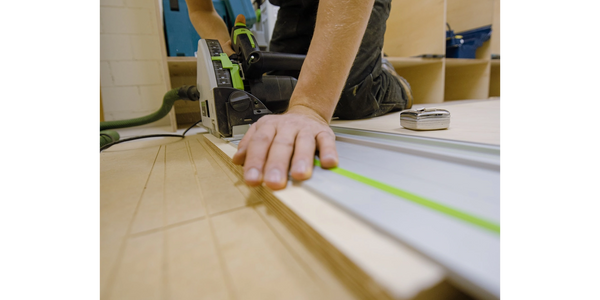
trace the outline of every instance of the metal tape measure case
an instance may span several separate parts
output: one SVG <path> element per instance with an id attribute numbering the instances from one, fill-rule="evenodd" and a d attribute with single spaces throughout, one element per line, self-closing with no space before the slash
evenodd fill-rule
<path id="1" fill-rule="evenodd" d="M 400 112 L 400 124 L 405 128 L 413 130 L 433 130 L 448 129 L 450 122 L 450 113 L 448 110 L 435 108 L 422 108 L 414 110 L 405 110 Z"/>

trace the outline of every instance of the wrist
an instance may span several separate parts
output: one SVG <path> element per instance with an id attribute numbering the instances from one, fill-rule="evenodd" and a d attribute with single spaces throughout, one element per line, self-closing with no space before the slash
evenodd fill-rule
<path id="1" fill-rule="evenodd" d="M 329 124 L 331 118 L 332 117 L 321 114 L 320 112 L 313 108 L 304 104 L 298 104 L 300 103 L 292 104 L 290 102 L 290 105 L 286 111 L 285 114 L 300 114 L 305 115 L 323 123 Z"/>

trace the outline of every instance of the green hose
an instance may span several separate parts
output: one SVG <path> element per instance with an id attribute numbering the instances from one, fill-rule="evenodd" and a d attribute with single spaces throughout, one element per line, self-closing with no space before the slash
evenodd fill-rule
<path id="1" fill-rule="evenodd" d="M 114 141 L 118 141 L 120 138 L 120 136 L 118 132 L 113 130 L 106 130 L 100 132 L 100 147 L 101 147 Z"/>
<path id="2" fill-rule="evenodd" d="M 178 89 L 174 89 L 169 91 L 164 95 L 163 99 L 163 103 L 159 110 L 149 115 L 133 119 L 125 120 L 112 121 L 100 122 L 100 131 L 111 129 L 120 128 L 125 128 L 143 125 L 157 121 L 164 117 L 169 113 L 172 108 L 175 101 L 180 99 L 178 93 Z"/>
<path id="3" fill-rule="evenodd" d="M 100 141 L 101 147 L 109 143 L 119 140 L 119 134 L 115 131 L 113 131 L 108 129 L 124 128 L 145 125 L 159 120 L 166 116 L 171 110 L 176 100 L 185 100 L 198 101 L 199 97 L 199 93 L 196 86 L 184 86 L 168 91 L 164 96 L 162 105 L 159 110 L 149 115 L 133 119 L 113 121 L 100 122 L 100 128 L 101 132 Z"/>

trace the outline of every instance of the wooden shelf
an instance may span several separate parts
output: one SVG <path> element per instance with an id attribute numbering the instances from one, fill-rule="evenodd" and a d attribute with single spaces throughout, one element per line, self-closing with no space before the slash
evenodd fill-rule
<path id="1" fill-rule="evenodd" d="M 500 59 L 495 59 L 491 61 L 490 76 L 490 87 L 489 96 L 492 97 L 499 97 L 500 95 Z"/>
<path id="2" fill-rule="evenodd" d="M 428 65 L 432 64 L 441 63 L 442 58 L 430 58 L 410 57 L 385 57 L 395 68 L 403 68 L 408 67 Z"/>
<path id="3" fill-rule="evenodd" d="M 387 58 L 394 66 L 398 74 L 406 79 L 410 84 L 414 100 L 413 104 L 436 103 L 441 103 L 444 99 L 444 66 L 443 59 L 404 58 Z"/>
<path id="4" fill-rule="evenodd" d="M 444 101 L 455 100 L 480 99 L 485 99 L 489 97 L 490 75 L 490 64 L 488 60 L 468 62 L 463 60 L 457 61 L 451 60 L 450 65 L 446 64 L 445 73 Z"/>
<path id="5" fill-rule="evenodd" d="M 445 59 L 446 65 L 446 67 L 456 67 L 467 66 L 472 65 L 485 64 L 490 62 L 490 60 L 482 59 L 471 59 L 451 58 L 447 58 Z"/>
<path id="6" fill-rule="evenodd" d="M 499 67 L 500 65 L 500 59 L 492 59 L 491 62 L 492 67 Z"/>
<path id="7" fill-rule="evenodd" d="M 187 85 L 195 85 L 197 82 L 197 57 L 167 57 L 167 61 L 170 77 L 171 86 L 176 87 Z M 198 120 L 200 117 L 200 108 L 197 102 L 185 101 L 175 101 L 174 106 L 178 128 L 187 127 Z"/>
<path id="8" fill-rule="evenodd" d="M 171 76 L 196 76 L 197 72 L 197 67 L 196 69 L 197 61 L 197 57 L 167 57 L 168 66 Z"/>
<path id="9" fill-rule="evenodd" d="M 392 5 L 385 35 L 384 52 L 389 55 L 388 59 L 400 75 L 407 79 L 413 90 L 415 104 L 424 103 L 436 103 L 453 100 L 485 99 L 491 96 L 499 97 L 500 63 L 498 59 L 491 59 L 491 53 L 500 54 L 499 28 L 500 0 L 395 0 Z M 492 37 L 476 50 L 475 59 L 465 59 L 447 58 L 437 59 L 417 58 L 425 54 L 445 54 L 446 22 L 456 33 L 492 24 Z"/>

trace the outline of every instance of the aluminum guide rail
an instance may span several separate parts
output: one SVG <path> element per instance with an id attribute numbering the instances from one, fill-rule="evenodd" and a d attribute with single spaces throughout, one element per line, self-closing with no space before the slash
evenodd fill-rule
<path id="1" fill-rule="evenodd" d="M 304 187 L 343 209 L 404 244 L 420 252 L 447 269 L 451 280 L 483 298 L 498 299 L 500 292 L 500 152 L 499 146 L 341 128 L 332 127 L 336 135 L 336 144 L 339 156 L 339 172 L 315 167 L 312 178 L 302 183 Z M 482 226 L 471 219 L 479 220 L 492 226 Z"/>

